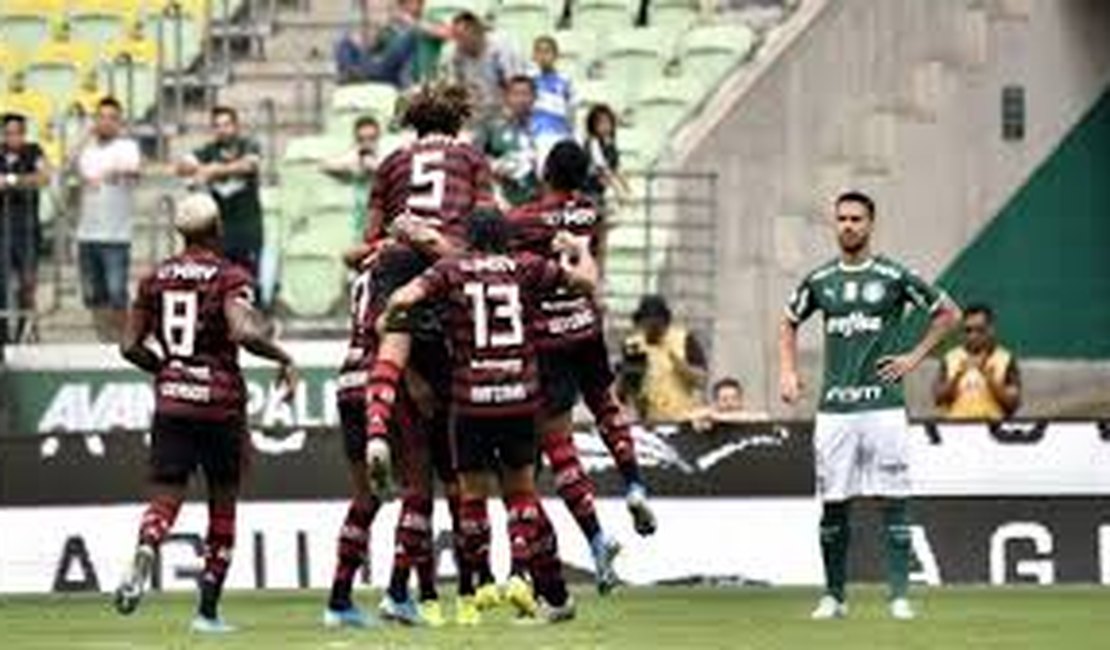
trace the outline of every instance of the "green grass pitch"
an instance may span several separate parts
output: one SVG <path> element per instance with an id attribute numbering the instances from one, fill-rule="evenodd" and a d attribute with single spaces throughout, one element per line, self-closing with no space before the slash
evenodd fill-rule
<path id="1" fill-rule="evenodd" d="M 477 628 L 408 629 L 391 626 L 361 631 L 328 631 L 318 627 L 323 595 L 315 592 L 228 593 L 223 607 L 227 619 L 241 628 L 235 635 L 200 639 L 186 632 L 194 601 L 189 594 L 151 595 L 137 614 L 125 619 L 110 610 L 108 598 L 87 596 L 0 597 L 0 648 L 6 650 L 219 648 L 224 649 L 413 649 L 500 648 L 526 650 L 595 648 L 606 649 L 696 648 L 853 650 L 860 649 L 1057 649 L 1110 648 L 1110 590 L 1091 588 L 950 588 L 915 591 L 920 620 L 899 623 L 886 618 L 881 589 L 861 586 L 853 590 L 851 618 L 842 621 L 810 622 L 806 617 L 816 598 L 814 590 L 775 588 L 714 589 L 673 587 L 625 589 L 604 600 L 578 590 L 579 619 L 557 627 L 513 625 L 507 612 L 494 612 Z"/>

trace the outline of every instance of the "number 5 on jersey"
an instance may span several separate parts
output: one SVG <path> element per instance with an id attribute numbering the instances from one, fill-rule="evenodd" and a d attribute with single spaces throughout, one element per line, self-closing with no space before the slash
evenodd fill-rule
<path id="1" fill-rule="evenodd" d="M 519 286 L 512 284 L 500 284 L 488 285 L 478 282 L 469 282 L 464 285 L 464 292 L 471 300 L 473 310 L 474 332 L 475 349 L 518 346 L 524 343 L 523 313 L 519 290 Z"/>
<path id="2" fill-rule="evenodd" d="M 445 170 L 436 166 L 444 161 L 445 152 L 441 150 L 420 151 L 413 155 L 411 165 L 410 192 L 407 202 L 407 206 L 412 209 L 425 210 L 439 210 L 442 206 L 445 194 L 447 177 Z"/>

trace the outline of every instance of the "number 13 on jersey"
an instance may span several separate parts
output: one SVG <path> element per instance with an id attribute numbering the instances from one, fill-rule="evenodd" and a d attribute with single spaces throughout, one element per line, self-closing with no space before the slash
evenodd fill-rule
<path id="1" fill-rule="evenodd" d="M 520 346 L 524 341 L 523 312 L 519 287 L 514 284 L 495 284 L 489 285 L 478 282 L 469 282 L 464 285 L 464 292 L 471 300 L 474 329 L 474 342 L 476 349 Z"/>

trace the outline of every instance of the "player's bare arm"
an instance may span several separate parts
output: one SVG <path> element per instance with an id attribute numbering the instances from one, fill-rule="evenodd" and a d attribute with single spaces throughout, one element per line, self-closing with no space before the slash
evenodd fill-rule
<path id="1" fill-rule="evenodd" d="M 427 285 L 422 278 L 416 278 L 393 293 L 388 300 L 386 306 L 378 320 L 376 327 L 379 333 L 385 333 L 389 322 L 402 311 L 410 308 L 426 299 L 428 295 Z"/>
<path id="2" fill-rule="evenodd" d="M 803 385 L 797 371 L 797 331 L 798 325 L 788 317 L 784 316 L 781 322 L 779 330 L 780 398 L 787 404 L 795 404 L 802 394 Z"/>
<path id="3" fill-rule="evenodd" d="M 879 360 L 877 368 L 879 377 L 882 381 L 890 383 L 899 381 L 916 369 L 927 356 L 959 323 L 962 315 L 958 306 L 945 296 L 934 310 L 926 333 L 912 350 L 904 354 L 887 356 Z"/>
<path id="4" fill-rule="evenodd" d="M 988 388 L 1007 416 L 1010 416 L 1017 411 L 1021 403 L 1021 378 L 1019 368 L 1016 360 L 1012 360 L 1001 382 L 995 374 L 985 369 L 983 373 L 987 380 Z"/>
<path id="5" fill-rule="evenodd" d="M 126 360 L 144 372 L 151 374 L 156 374 L 161 370 L 163 359 L 144 343 L 150 332 L 150 323 L 148 313 L 139 309 L 133 309 L 129 311 L 119 351 Z"/>
<path id="6" fill-rule="evenodd" d="M 277 384 L 286 396 L 291 396 L 299 380 L 299 374 L 295 367 L 292 359 L 284 349 L 273 340 L 273 325 L 243 297 L 233 297 L 227 301 L 224 308 L 232 340 L 252 354 L 275 362 L 279 365 Z"/>

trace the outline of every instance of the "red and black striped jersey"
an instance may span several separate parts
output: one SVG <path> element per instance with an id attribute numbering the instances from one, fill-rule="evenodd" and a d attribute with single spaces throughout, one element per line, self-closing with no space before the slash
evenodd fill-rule
<path id="1" fill-rule="evenodd" d="M 161 350 L 164 363 L 155 380 L 156 413 L 210 421 L 245 417 L 246 389 L 238 361 L 238 347 L 231 336 L 224 306 L 235 300 L 253 303 L 253 281 L 248 271 L 212 251 L 191 249 L 166 260 L 140 282 L 133 309 L 143 314 L 146 333 L 153 336 Z"/>
<path id="2" fill-rule="evenodd" d="M 596 257 L 600 250 L 604 225 L 602 214 L 593 200 L 579 193 L 549 193 L 536 201 L 519 207 L 508 214 L 514 250 L 527 252 L 553 259 L 558 258 L 551 248 L 557 232 L 564 231 L 574 236 L 588 239 L 590 252 Z M 601 334 L 601 312 L 593 296 L 574 294 L 559 286 L 550 292 L 534 297 L 539 307 L 537 316 L 532 325 L 536 332 L 536 346 L 543 350 L 561 349 Z"/>
<path id="3" fill-rule="evenodd" d="M 527 297 L 548 292 L 566 282 L 565 272 L 556 262 L 531 254 L 507 255 L 469 253 L 443 259 L 421 276 L 427 299 L 443 306 L 444 328 L 452 355 L 452 403 L 457 413 L 479 417 L 526 416 L 535 414 L 538 404 L 538 376 L 532 331 L 525 325 L 534 310 Z"/>
<path id="4" fill-rule="evenodd" d="M 471 145 L 445 136 L 427 136 L 389 155 L 378 168 L 370 200 L 370 221 L 366 238 L 372 242 L 384 237 L 390 223 L 400 215 L 406 213 L 426 219 L 442 229 L 442 233 L 461 242 L 465 237 L 465 220 L 477 206 L 487 203 L 493 205 L 492 176 L 487 159 Z"/>
<path id="5" fill-rule="evenodd" d="M 377 319 L 381 312 L 381 301 L 374 298 L 374 265 L 360 271 L 350 284 L 349 292 L 350 306 L 350 335 L 347 351 L 339 375 L 337 397 L 339 401 L 363 401 L 365 393 L 369 364 L 373 361 L 378 345 L 378 337 L 375 327 Z"/>

